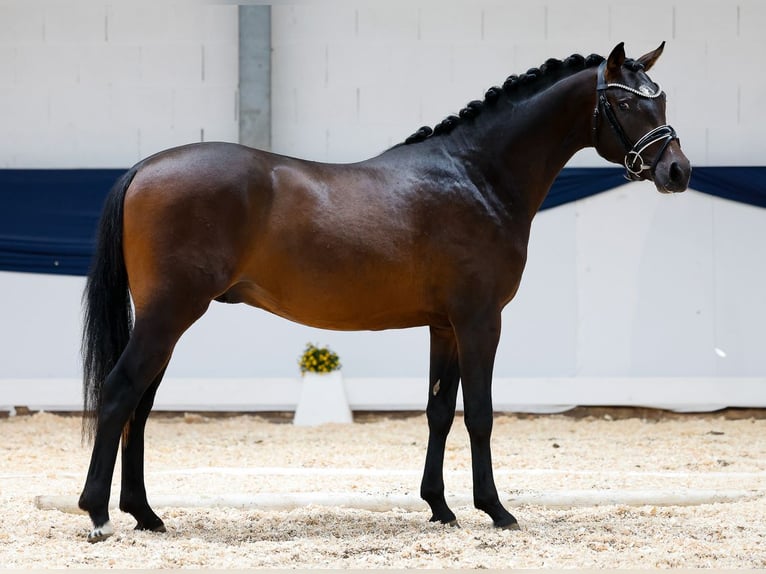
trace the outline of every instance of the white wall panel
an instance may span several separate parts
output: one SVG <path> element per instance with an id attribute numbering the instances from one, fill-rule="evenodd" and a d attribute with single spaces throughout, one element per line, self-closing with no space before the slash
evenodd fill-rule
<path id="1" fill-rule="evenodd" d="M 79 378 L 80 302 L 85 280 L 79 277 L 53 276 L 0 272 L 0 366 L 0 379 L 15 378 Z"/>
<path id="2" fill-rule="evenodd" d="M 750 6 L 754 6 L 757 2 L 748 2 L 705 0 L 693 2 L 680 2 L 673 5 L 675 16 L 673 39 L 683 43 L 703 43 L 710 40 L 716 43 L 722 43 L 734 41 L 740 35 L 741 13 L 744 4 L 746 12 L 750 12 Z M 710 29 L 714 23 L 715 29 L 715 36 L 700 33 Z"/>
<path id="3" fill-rule="evenodd" d="M 279 99 L 296 102 L 290 90 L 301 91 L 308 85 L 315 88 L 311 95 L 312 118 L 326 123 L 313 131 L 296 129 L 298 112 L 289 114 L 275 110 L 273 149 L 287 153 L 310 151 L 312 160 L 353 161 L 383 150 L 400 136 L 384 124 L 396 125 L 414 109 L 421 119 L 404 132 L 410 134 L 422 123 L 435 124 L 448 114 L 458 111 L 468 100 L 480 98 L 488 86 L 502 83 L 507 76 L 539 65 L 550 57 L 563 58 L 575 52 L 607 54 L 618 41 L 625 41 L 629 56 L 637 57 L 667 40 L 666 51 L 652 74 L 669 92 L 669 120 L 679 131 L 685 149 L 696 164 L 758 164 L 762 162 L 761 134 L 766 116 L 759 112 L 766 100 L 766 77 L 748 72 L 747 62 L 766 47 L 761 31 L 766 23 L 766 13 L 758 0 L 718 1 L 640 2 L 636 1 L 572 3 L 559 0 L 526 3 L 487 1 L 480 2 L 324 3 L 273 7 L 274 107 L 292 105 Z M 351 88 L 363 87 L 380 94 L 377 105 L 382 131 L 363 130 L 358 118 L 342 119 L 359 128 L 358 139 L 331 154 L 322 140 L 333 139 L 332 130 L 345 130 L 333 112 L 335 92 L 315 90 L 336 85 Z M 594 154 L 578 155 L 570 165 L 604 165 Z M 391 90 L 407 95 L 394 101 Z"/>
<path id="4" fill-rule="evenodd" d="M 42 43 L 44 39 L 44 13 L 45 8 L 42 4 L 7 1 L 0 3 L 0 45 L 7 46 L 36 45 Z"/>
<path id="5" fill-rule="evenodd" d="M 399 44 L 413 41 L 419 39 L 419 4 L 414 2 L 403 2 L 392 8 L 392 5 L 387 3 L 361 3 L 357 6 L 323 6 L 310 12 L 314 22 L 324 22 L 330 13 L 332 19 L 341 18 L 341 26 L 346 27 L 352 13 L 354 14 L 355 30 L 354 37 L 369 43 L 381 42 Z M 294 23 L 304 19 L 299 7 L 292 15 Z M 343 12 L 347 12 L 345 16 L 340 16 Z"/>
<path id="6" fill-rule="evenodd" d="M 715 365 L 715 373 L 723 376 L 742 373 L 766 373 L 766 265 L 764 265 L 765 225 L 766 214 L 763 209 L 742 209 L 738 203 L 713 198 L 712 231 L 714 284 L 716 307 L 712 320 L 715 346 L 724 352 L 726 356 L 718 356 Z"/>
<path id="7" fill-rule="evenodd" d="M 417 39 L 422 42 L 431 43 L 447 42 L 446 43 L 472 44 L 482 41 L 482 25 L 484 12 L 481 6 L 465 2 L 447 2 L 445 3 L 431 3 L 420 5 L 417 10 Z"/>
<path id="8" fill-rule="evenodd" d="M 590 198 L 578 203 L 577 216 L 577 283 L 578 303 L 577 348 L 577 375 L 610 376 L 620 371 L 627 372 L 632 364 L 632 335 L 641 293 L 636 287 L 639 283 L 641 270 L 639 263 L 643 257 L 643 244 L 650 233 L 656 198 L 652 189 L 641 184 L 617 188 L 607 196 Z"/>
<path id="9" fill-rule="evenodd" d="M 729 5 L 735 4 L 737 29 L 737 34 L 739 37 L 756 41 L 763 38 L 763 24 L 766 20 L 766 4 L 758 0 L 745 0 L 747 1 L 729 2 L 721 2 Z"/>
<path id="10" fill-rule="evenodd" d="M 86 47 L 82 47 L 79 58 L 79 84 L 90 87 L 105 86 L 130 93 L 132 87 L 142 85 L 142 49 L 141 45 L 116 44 L 110 42 L 108 49 L 90 49 Z"/>
<path id="11" fill-rule="evenodd" d="M 625 2 L 605 2 L 599 7 L 590 6 L 583 13 L 580 19 L 572 19 L 572 26 L 584 26 L 594 10 L 606 10 L 609 18 L 609 38 L 614 43 L 625 41 L 627 49 L 640 50 L 635 56 L 639 56 L 649 50 L 639 46 L 648 42 L 652 44 L 649 49 L 655 48 L 662 40 L 672 40 L 674 36 L 675 10 L 675 3 L 654 1 L 650 5 L 635 1 Z"/>
<path id="12" fill-rule="evenodd" d="M 159 85 L 166 86 L 170 84 L 175 86 L 186 85 L 190 87 L 198 87 L 202 82 L 202 60 L 203 54 L 201 45 L 166 45 L 148 44 L 141 47 L 141 84 L 150 86 Z"/>
<path id="13" fill-rule="evenodd" d="M 639 238 L 641 250 L 636 260 L 627 263 L 637 268 L 636 282 L 632 287 L 638 295 L 630 327 L 630 374 L 636 376 L 650 376 L 659 366 L 671 376 L 711 374 L 714 361 L 713 317 L 715 308 L 712 254 L 712 203 L 709 198 L 692 192 L 684 196 L 658 196 L 649 223 L 646 235 Z"/>
<path id="14" fill-rule="evenodd" d="M 547 17 L 548 4 L 543 2 L 532 2 L 521 5 L 515 2 L 494 1 L 488 2 L 476 3 L 477 9 L 481 9 L 484 15 L 483 22 L 483 40 L 489 42 L 497 42 L 514 44 L 543 41 L 546 37 Z M 509 71 L 507 75 L 513 72 Z"/>
<path id="15" fill-rule="evenodd" d="M 103 10 L 106 24 L 105 36 L 108 42 L 118 44 L 145 45 L 178 41 L 179 22 L 174 18 L 175 6 L 171 3 L 157 2 L 138 5 L 127 3 L 113 3 L 99 7 L 94 7 L 95 10 Z M 192 27 L 197 36 L 200 30 Z"/>
<path id="16" fill-rule="evenodd" d="M 0 167 L 54 168 L 59 167 L 127 167 L 155 151 L 202 139 L 238 140 L 238 123 L 236 114 L 238 34 L 236 6 L 186 5 L 171 3 L 109 4 L 81 2 L 37 3 L 7 0 L 0 4 L 0 73 L 4 77 L 3 109 L 15 111 L 3 117 L 3 141 L 12 136 L 12 143 L 0 143 Z"/>
<path id="17" fill-rule="evenodd" d="M 203 68 L 202 73 L 204 84 L 216 86 L 227 87 L 238 83 L 238 44 L 226 41 L 228 42 L 212 42 L 202 45 Z"/>
<path id="18" fill-rule="evenodd" d="M 610 7 L 616 3 L 601 1 L 592 2 L 567 2 L 563 1 L 547 4 L 545 8 L 545 40 L 564 39 L 571 42 L 576 42 L 582 47 L 574 49 L 582 51 L 586 55 L 592 51 L 603 52 L 604 48 L 594 45 L 594 41 L 599 41 L 607 35 L 614 45 L 615 35 L 613 31 L 616 26 L 612 26 L 613 20 L 618 17 Z M 618 33 L 620 37 L 619 41 L 623 40 L 622 35 Z"/>
<path id="19" fill-rule="evenodd" d="M 577 367 L 579 310 L 577 273 L 578 265 L 578 207 L 574 204 L 568 204 L 540 214 L 533 223 L 529 247 L 529 255 L 523 280 L 515 298 L 506 308 L 503 314 L 502 338 L 498 348 L 495 371 L 498 377 L 523 377 L 528 376 L 573 377 L 578 374 Z"/>
<path id="20" fill-rule="evenodd" d="M 78 46 L 85 44 L 98 44 L 104 42 L 107 32 L 106 6 L 95 3 L 87 10 L 74 10 L 72 2 L 52 2 L 43 4 L 43 27 L 44 40 L 47 44 L 59 46 L 71 45 Z"/>

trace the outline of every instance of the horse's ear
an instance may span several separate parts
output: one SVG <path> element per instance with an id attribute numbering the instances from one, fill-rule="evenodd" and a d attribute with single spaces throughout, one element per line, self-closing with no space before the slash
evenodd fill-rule
<path id="1" fill-rule="evenodd" d="M 644 68 L 644 70 L 648 72 L 656 62 L 662 53 L 664 48 L 665 42 L 663 41 L 661 45 L 657 49 L 642 56 L 637 61 L 642 64 Z"/>
<path id="2" fill-rule="evenodd" d="M 607 67 L 606 65 L 607 78 L 615 79 L 619 77 L 621 68 L 625 60 L 624 42 L 620 42 L 612 51 L 607 59 Z"/>

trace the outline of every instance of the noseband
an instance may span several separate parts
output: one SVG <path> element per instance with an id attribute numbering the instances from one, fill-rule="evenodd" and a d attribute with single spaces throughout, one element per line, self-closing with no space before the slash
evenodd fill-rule
<path id="1" fill-rule="evenodd" d="M 636 142 L 632 144 L 618 120 L 611 104 L 606 96 L 607 89 L 614 88 L 625 90 L 643 98 L 652 99 L 659 97 L 663 93 L 659 84 L 654 92 L 643 86 L 640 90 L 618 83 L 607 83 L 605 79 L 606 60 L 600 64 L 598 69 L 597 92 L 597 104 L 594 111 L 593 126 L 593 135 L 594 143 L 597 143 L 597 136 L 598 118 L 601 112 L 606 117 L 612 129 L 621 142 L 626 152 L 624 159 L 624 165 L 626 169 L 625 178 L 634 181 L 641 180 L 642 172 L 649 170 L 652 177 L 659 161 L 672 140 L 678 140 L 677 134 L 671 126 L 666 124 L 655 128 L 649 131 Z M 646 164 L 641 154 L 649 147 L 658 141 L 663 143 L 650 166 Z"/>

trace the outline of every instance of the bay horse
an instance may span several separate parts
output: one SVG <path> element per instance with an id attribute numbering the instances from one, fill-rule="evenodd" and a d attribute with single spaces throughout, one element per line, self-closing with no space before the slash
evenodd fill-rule
<path id="1" fill-rule="evenodd" d="M 518 528 L 517 520 L 501 505 L 493 478 L 490 445 L 493 417 L 491 382 L 503 308 L 516 294 L 525 264 L 531 222 L 558 173 L 575 152 L 591 145 L 608 161 L 624 165 L 629 180 L 652 180 L 661 193 L 685 191 L 692 170 L 674 130 L 665 121 L 665 94 L 647 75 L 665 45 L 635 60 L 626 58 L 622 42 L 607 57 L 574 55 L 562 61 L 553 59 L 486 92 L 485 96 L 432 128 L 423 127 L 405 141 L 370 159 L 346 165 L 311 162 L 227 143 L 200 143 L 163 151 L 138 163 L 116 182 L 107 198 L 99 226 L 96 250 L 83 297 L 84 431 L 94 437 L 91 461 L 79 505 L 92 519 L 91 543 L 113 534 L 108 511 L 111 481 L 121 440 L 122 474 L 119 508 L 135 517 L 138 529 L 164 531 L 166 527 L 147 502 L 144 478 L 144 429 L 157 390 L 178 339 L 206 310 L 211 302 L 246 303 L 303 324 L 334 330 L 374 330 L 429 326 L 430 358 L 427 415 L 429 437 L 420 493 L 432 510 L 432 521 L 457 524 L 444 496 L 443 463 L 446 438 L 453 421 L 460 380 L 472 458 L 474 504 L 500 528 Z"/>

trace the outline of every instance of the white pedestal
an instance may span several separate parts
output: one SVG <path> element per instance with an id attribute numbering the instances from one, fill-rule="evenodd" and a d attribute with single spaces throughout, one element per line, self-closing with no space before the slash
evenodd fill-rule
<path id="1" fill-rule="evenodd" d="M 311 426 L 326 423 L 349 423 L 353 422 L 352 414 L 347 401 L 342 375 L 338 370 L 331 373 L 321 374 L 308 372 L 303 375 L 301 395 L 294 414 L 294 424 L 301 426 Z"/>

